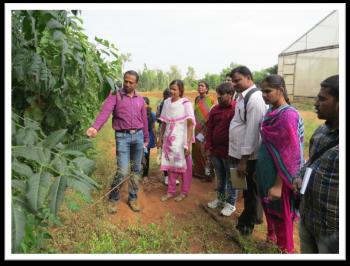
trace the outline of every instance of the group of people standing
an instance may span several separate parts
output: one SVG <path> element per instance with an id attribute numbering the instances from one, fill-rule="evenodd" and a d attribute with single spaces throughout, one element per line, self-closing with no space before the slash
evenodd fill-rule
<path id="1" fill-rule="evenodd" d="M 290 105 L 284 81 L 280 75 L 269 75 L 261 83 L 259 88 L 254 83 L 252 74 L 247 67 L 241 66 L 232 70 L 227 76 L 227 80 L 216 87 L 217 101 L 208 95 L 209 88 L 205 80 L 198 83 L 198 94 L 193 105 L 184 95 L 184 83 L 180 80 L 172 80 L 161 104 L 161 110 L 157 110 L 159 130 L 157 135 L 154 126 L 156 118 L 149 108 L 145 108 L 145 100 L 135 91 L 139 77 L 136 71 L 125 71 L 123 88 L 115 93 L 108 96 L 94 124 L 87 131 L 88 137 L 94 137 L 112 112 L 116 141 L 117 173 L 112 183 L 109 202 L 111 212 L 116 212 L 116 204 L 119 198 L 121 184 L 128 179 L 129 205 L 134 212 L 142 210 L 137 200 L 138 183 L 141 173 L 141 161 L 144 153 L 149 155 L 150 149 L 156 145 L 162 148 L 160 167 L 167 179 L 168 186 L 167 193 L 161 197 L 162 202 L 172 198 L 180 202 L 188 196 L 193 175 L 204 180 L 213 180 L 214 174 L 217 178 L 217 197 L 207 204 L 209 208 L 223 207 L 220 214 L 230 217 L 236 208 L 237 190 L 231 185 L 230 168 L 236 168 L 239 178 L 246 178 L 247 189 L 243 191 L 244 203 L 244 210 L 239 216 L 236 228 L 242 235 L 251 235 L 256 224 L 263 223 L 263 212 L 267 223 L 267 240 L 277 244 L 283 252 L 294 253 L 293 224 L 299 208 L 301 216 L 299 232 L 302 253 L 337 253 L 339 244 L 338 220 L 339 162 L 338 132 L 339 120 L 339 79 L 338 75 L 330 77 L 321 83 L 321 89 L 315 104 L 319 118 L 327 120 L 325 124 L 316 130 L 310 141 L 310 158 L 305 164 L 303 152 L 304 132 L 303 121 L 298 111 Z M 299 190 L 307 166 L 313 170 L 306 190 L 301 198 L 301 207 L 296 206 L 300 195 Z M 182 179 L 180 193 L 176 196 L 176 186 L 178 178 Z M 143 175 L 148 176 L 148 163 Z"/>

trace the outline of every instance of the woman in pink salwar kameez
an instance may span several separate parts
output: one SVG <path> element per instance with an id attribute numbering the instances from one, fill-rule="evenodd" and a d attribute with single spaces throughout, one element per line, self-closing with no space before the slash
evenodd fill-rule
<path id="1" fill-rule="evenodd" d="M 298 172 L 303 164 L 303 122 L 297 110 L 289 104 L 284 81 L 282 77 L 277 75 L 270 75 L 262 81 L 261 85 L 264 101 L 271 105 L 261 123 L 261 131 L 262 143 L 259 151 L 256 169 L 256 180 L 267 222 L 267 240 L 274 242 L 283 252 L 290 253 L 294 253 L 293 228 L 293 222 L 296 217 L 295 202 L 295 196 L 293 192 L 292 179 Z"/>
<path id="2" fill-rule="evenodd" d="M 164 201 L 175 196 L 176 192 L 176 182 L 177 176 L 182 176 L 181 192 L 175 199 L 177 202 L 183 200 L 188 194 L 191 185 L 192 175 L 192 160 L 190 154 L 190 149 L 191 145 L 194 141 L 194 133 L 195 119 L 192 104 L 187 98 L 183 98 L 184 88 L 183 82 L 180 80 L 175 80 L 170 83 L 171 97 L 165 100 L 161 114 L 159 118 L 163 123 L 161 128 L 159 140 L 163 150 L 161 162 L 161 170 L 168 171 L 169 180 L 167 194 L 162 196 L 161 200 Z"/>

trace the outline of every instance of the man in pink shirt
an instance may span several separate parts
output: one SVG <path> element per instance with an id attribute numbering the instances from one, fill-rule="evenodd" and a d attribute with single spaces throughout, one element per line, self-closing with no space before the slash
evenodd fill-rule
<path id="1" fill-rule="evenodd" d="M 145 105 L 143 97 L 137 94 L 135 90 L 138 82 L 139 76 L 137 72 L 131 70 L 124 73 L 124 79 L 123 88 L 114 94 L 111 92 L 104 102 L 102 109 L 92 126 L 86 132 L 87 136 L 91 137 L 95 137 L 99 131 L 108 119 L 112 112 L 113 116 L 112 126 L 115 131 L 117 163 L 117 172 L 111 186 L 112 190 L 109 195 L 109 213 L 116 213 L 116 204 L 120 197 L 120 189 L 124 179 L 130 177 L 128 180 L 128 190 L 129 194 L 128 203 L 130 207 L 133 211 L 140 211 L 141 208 L 137 201 L 138 183 L 141 173 L 141 162 L 144 149 L 148 145 L 149 139 L 147 116 Z M 128 171 L 130 166 L 131 172 Z"/>

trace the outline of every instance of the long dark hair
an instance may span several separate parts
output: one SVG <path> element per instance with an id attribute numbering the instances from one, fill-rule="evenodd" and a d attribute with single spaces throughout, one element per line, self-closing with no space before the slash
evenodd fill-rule
<path id="1" fill-rule="evenodd" d="M 177 79 L 173 80 L 169 85 L 169 89 L 172 85 L 177 85 L 179 89 L 179 96 L 182 97 L 183 97 L 184 91 L 184 85 L 183 81 L 179 79 Z"/>
<path id="2" fill-rule="evenodd" d="M 285 82 L 282 76 L 276 74 L 272 74 L 263 79 L 261 83 L 261 84 L 265 82 L 266 83 L 272 88 L 279 89 L 283 88 L 282 89 L 283 95 L 286 102 L 290 105 L 290 101 L 288 96 L 285 84 Z"/>

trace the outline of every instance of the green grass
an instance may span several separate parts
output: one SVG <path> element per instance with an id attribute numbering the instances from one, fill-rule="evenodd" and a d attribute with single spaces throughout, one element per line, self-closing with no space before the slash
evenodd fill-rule
<path id="1" fill-rule="evenodd" d="M 305 101 L 303 102 L 293 102 L 292 105 L 293 106 L 297 109 L 300 110 L 306 111 L 310 111 L 315 112 L 314 102 L 308 101 L 310 102 Z"/>
<path id="2" fill-rule="evenodd" d="M 324 121 L 320 120 L 316 117 L 313 119 L 309 117 L 311 116 L 305 116 L 303 117 L 304 127 L 304 153 L 305 159 L 309 159 L 309 146 L 310 140 L 314 132 L 323 122 Z M 301 111 L 311 112 L 314 113 L 315 111 L 314 104 L 314 100 L 310 100 L 296 101 L 291 104 L 298 110 Z"/>
<path id="3" fill-rule="evenodd" d="M 150 102 L 150 107 L 151 107 L 153 112 L 156 112 L 157 110 L 157 105 L 161 100 L 160 98 L 153 96 L 146 96 L 149 98 Z"/>
<path id="4" fill-rule="evenodd" d="M 309 158 L 309 148 L 310 140 L 315 130 L 319 127 L 319 123 L 309 119 L 305 119 L 304 122 L 304 156 L 305 158 Z"/>
<path id="5" fill-rule="evenodd" d="M 86 214 L 79 215 L 79 219 L 70 219 L 65 221 L 65 226 L 56 232 L 54 239 L 48 247 L 57 251 L 59 253 L 76 253 L 99 254 L 131 254 L 180 253 L 188 253 L 190 232 L 174 230 L 175 226 L 175 218 L 171 216 L 166 217 L 166 222 L 161 225 L 151 223 L 142 227 L 140 222 L 126 226 L 122 223 L 116 224 L 109 223 L 106 214 L 99 216 L 90 213 L 90 215 Z"/>
<path id="6" fill-rule="evenodd" d="M 252 235 L 248 236 L 243 236 L 239 234 L 236 236 L 236 240 L 239 244 L 241 248 L 243 253 L 248 254 L 278 254 L 282 253 L 278 246 L 271 243 L 254 238 Z M 266 234 L 266 224 L 260 224 L 255 226 L 254 230 L 264 234 L 265 236 Z"/>

